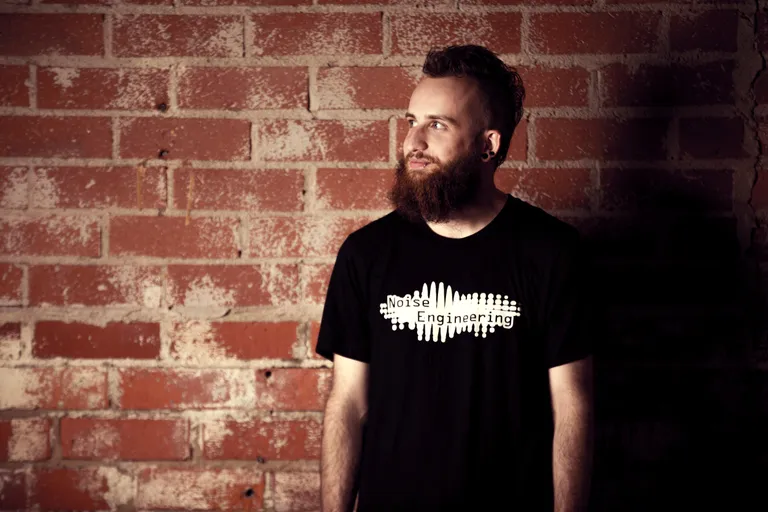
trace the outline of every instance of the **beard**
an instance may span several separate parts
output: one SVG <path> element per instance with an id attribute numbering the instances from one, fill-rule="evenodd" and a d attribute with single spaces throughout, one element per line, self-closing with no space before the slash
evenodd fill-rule
<path id="1" fill-rule="evenodd" d="M 442 165 L 439 160 L 424 156 L 419 157 L 439 166 L 435 171 L 409 171 L 403 154 L 399 153 L 394 182 L 389 192 L 389 199 L 397 211 L 412 221 L 444 222 L 473 202 L 476 198 L 480 187 L 480 152 L 474 149 L 470 152 Z"/>

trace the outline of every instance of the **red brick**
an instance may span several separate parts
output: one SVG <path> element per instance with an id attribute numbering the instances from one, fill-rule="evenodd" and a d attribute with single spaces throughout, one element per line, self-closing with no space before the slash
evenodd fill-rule
<path id="1" fill-rule="evenodd" d="M 733 118 L 693 118 L 681 119 L 679 123 L 679 143 L 682 158 L 716 159 L 721 158 L 738 158 L 746 156 L 744 149 L 744 120 Z"/>
<path id="2" fill-rule="evenodd" d="M 27 82 L 29 79 L 29 70 L 28 66 L 16 65 L 0 65 L 0 106 L 11 106 L 26 107 L 30 106 L 29 93 Z"/>
<path id="3" fill-rule="evenodd" d="M 174 171 L 174 206 L 180 209 L 206 210 L 210 209 L 219 210 L 262 212 L 276 211 L 283 212 L 303 210 L 302 194 L 304 182 L 303 172 L 299 170 L 267 169 L 255 170 L 182 168 Z M 192 190 L 192 204 L 188 204 L 190 185 L 192 175 L 195 180 Z"/>
<path id="4" fill-rule="evenodd" d="M 22 267 L 11 263 L 0 263 L 0 306 L 9 306 L 20 305 L 22 300 L 22 293 L 21 288 L 23 276 L 23 272 Z"/>
<path id="5" fill-rule="evenodd" d="M 768 15 L 764 12 L 759 12 L 757 19 L 757 32 L 756 37 L 757 49 L 761 51 L 765 51 L 768 47 L 768 26 L 766 25 L 768 22 Z"/>
<path id="6" fill-rule="evenodd" d="M 387 197 L 394 178 L 394 169 L 351 169 L 331 168 L 331 169 L 317 169 L 317 204 L 320 209 L 328 209 L 351 210 L 353 209 L 376 210 L 389 209 L 391 205 Z"/>
<path id="7" fill-rule="evenodd" d="M 528 120 L 522 119 L 516 128 L 512 136 L 506 159 L 506 161 L 526 161 L 528 156 Z"/>
<path id="8" fill-rule="evenodd" d="M 21 357 L 21 353 L 23 348 L 21 337 L 21 324 L 17 322 L 15 323 L 0 323 L 0 361 L 6 361 L 17 360 Z"/>
<path id="9" fill-rule="evenodd" d="M 222 322 L 190 321 L 185 323 L 174 323 L 168 335 L 171 342 L 170 353 L 172 358 L 188 363 L 198 363 L 211 361 L 242 360 L 251 360 L 264 358 L 285 359 L 293 359 L 293 347 L 297 340 L 298 322 Z"/>
<path id="10" fill-rule="evenodd" d="M 107 419 L 85 418 L 61 418 L 60 435 L 62 450 L 62 458 L 67 459 L 113 460 L 181 460 L 188 459 L 190 455 L 189 444 L 189 422 L 185 419 L 172 420 L 152 419 Z"/>
<path id="11" fill-rule="evenodd" d="M 110 5 L 112 0 L 40 0 L 40 4 L 53 4 L 76 5 Z M 125 2 L 128 3 L 133 3 L 131 2 Z"/>
<path id="12" fill-rule="evenodd" d="M 44 367 L 28 368 L 0 368 L 0 381 L 9 384 L 0 395 L 0 409 L 95 409 L 107 407 L 107 383 L 105 371 L 101 369 L 80 367 L 60 368 Z"/>
<path id="13" fill-rule="evenodd" d="M 586 69 L 579 67 L 560 68 L 540 66 L 520 67 L 518 71 L 522 77 L 524 86 L 526 90 L 525 107 L 584 106 L 588 106 L 589 73 Z"/>
<path id="14" fill-rule="evenodd" d="M 302 266 L 302 281 L 304 284 L 302 295 L 305 301 L 314 304 L 323 304 L 326 298 L 327 290 L 333 266 L 332 264 L 314 264 L 304 263 Z"/>
<path id="15" fill-rule="evenodd" d="M 27 479 L 25 470 L 0 469 L 0 509 L 5 510 L 28 510 L 27 491 Z"/>
<path id="16" fill-rule="evenodd" d="M 121 394 L 120 405 L 121 409 L 169 409 L 173 410 L 231 408 L 252 408 L 254 404 L 254 376 L 251 369 L 202 370 L 157 368 L 128 368 L 119 370 L 118 384 Z"/>
<path id="17" fill-rule="evenodd" d="M 88 359 L 113 358 L 146 359 L 157 359 L 160 353 L 160 331 L 158 323 L 138 323 L 108 322 L 104 327 L 82 323 L 70 323 L 54 321 L 36 322 L 31 354 L 37 358 L 53 358 L 58 357 Z"/>
<path id="18" fill-rule="evenodd" d="M 11 439 L 13 436 L 13 428 L 10 420 L 0 420 L 0 462 L 7 462 L 9 459 Z M 0 483 L 0 492 L 2 491 L 2 487 Z"/>
<path id="19" fill-rule="evenodd" d="M 256 400 L 258 409 L 305 411 L 320 411 L 324 409 L 326 400 L 329 393 L 332 381 L 331 370 L 324 369 L 284 368 L 275 368 L 270 370 L 256 370 Z"/>
<path id="20" fill-rule="evenodd" d="M 9 209 L 23 209 L 27 208 L 28 202 L 28 177 L 29 169 L 24 167 L 0 167 L 0 208 Z"/>
<path id="21" fill-rule="evenodd" d="M 126 158 L 160 158 L 161 151 L 166 151 L 162 158 L 169 159 L 212 160 L 245 160 L 249 158 L 250 142 L 250 121 L 238 119 L 208 119 L 134 118 L 121 120 L 120 156 Z"/>
<path id="22" fill-rule="evenodd" d="M 40 3 L 45 4 L 53 4 L 76 5 L 82 4 L 103 5 L 114 5 L 114 0 L 40 0 Z M 122 4 L 137 5 L 165 5 L 169 6 L 173 5 L 173 0 L 122 0 Z"/>
<path id="23" fill-rule="evenodd" d="M 125 265 L 41 265 L 29 267 L 29 300 L 31 306 L 43 306 L 47 305 L 60 306 L 141 306 L 151 308 L 160 308 L 160 298 L 162 294 L 162 268 L 156 267 Z"/>
<path id="24" fill-rule="evenodd" d="M 238 265 L 226 266 L 204 265 L 168 265 L 169 288 L 167 294 L 169 305 L 178 305 L 207 308 L 212 307 L 255 306 L 296 304 L 298 300 L 299 275 L 297 266 L 285 264 L 265 264 L 263 265 Z"/>
<path id="25" fill-rule="evenodd" d="M 22 56 L 55 55 L 86 55 L 99 56 L 104 54 L 103 20 L 105 15 L 100 14 L 60 13 L 3 13 L 0 17 L 0 54 Z"/>
<path id="26" fill-rule="evenodd" d="M 761 72 L 754 85 L 754 91 L 758 104 L 763 105 L 768 103 L 768 72 Z"/>
<path id="27" fill-rule="evenodd" d="M 253 37 L 249 42 L 252 46 L 254 55 L 261 56 L 285 55 L 342 54 L 346 55 L 357 54 L 382 54 L 382 13 L 267 13 L 252 15 Z"/>
<path id="28" fill-rule="evenodd" d="M 412 92 L 422 75 L 420 67 L 330 67 L 319 69 L 317 77 L 318 101 L 318 109 L 406 109 Z"/>
<path id="29" fill-rule="evenodd" d="M 733 61 L 720 61 L 693 66 L 673 65 L 642 65 L 632 68 L 622 64 L 609 65 L 601 70 L 603 87 L 603 104 L 610 106 L 670 106 L 693 105 L 728 104 L 733 102 Z"/>
<path id="30" fill-rule="evenodd" d="M 15 339 L 21 336 L 21 324 L 17 322 L 12 322 L 10 323 L 0 323 L 0 339 Z"/>
<path id="31" fill-rule="evenodd" d="M 107 118 L 91 117 L 47 117 L 25 116 L 0 116 L 0 157 L 9 157 L 109 158 L 112 154 L 112 135 L 111 120 Z"/>
<path id="32" fill-rule="evenodd" d="M 629 120 L 541 118 L 536 120 L 535 128 L 537 135 L 536 150 L 538 158 L 545 160 L 575 160 L 587 158 L 643 160 L 664 159 L 665 155 L 664 143 L 669 121 L 665 119 L 633 119 Z"/>
<path id="33" fill-rule="evenodd" d="M 39 255 L 43 256 L 64 255 L 91 257 L 98 257 L 100 253 L 100 229 L 97 221 L 87 218 L 71 216 L 48 216 L 35 218 L 15 217 L 6 216 L 5 220 L 0 218 L 0 253 L 14 255 Z"/>
<path id="34" fill-rule="evenodd" d="M 395 6 L 409 4 L 413 3 L 409 0 L 318 0 L 318 5 L 364 5 L 368 4 L 385 5 L 393 5 Z M 453 0 L 419 0 L 418 5 L 420 7 L 446 7 L 454 5 Z"/>
<path id="35" fill-rule="evenodd" d="M 212 421 L 203 425 L 203 457 L 207 459 L 226 460 L 226 459 L 253 460 L 262 457 L 268 461 L 275 460 L 281 461 L 315 459 L 320 459 L 322 424 L 314 420 L 294 421 L 265 421 L 254 420 L 245 422 L 231 421 Z"/>
<path id="36" fill-rule="evenodd" d="M 752 188 L 751 203 L 754 208 L 758 210 L 764 210 L 768 208 L 768 171 L 765 169 L 759 169 L 757 173 L 757 177 L 753 190 Z"/>
<path id="37" fill-rule="evenodd" d="M 757 120 L 758 124 L 757 129 L 757 133 L 763 148 L 768 147 L 768 118 L 764 117 L 758 117 Z"/>
<path id="38" fill-rule="evenodd" d="M 162 57 L 166 56 L 213 57 L 243 57 L 243 20 L 241 16 L 187 15 L 127 14 L 115 16 L 113 32 L 113 52 L 116 57 Z"/>
<path id="39" fill-rule="evenodd" d="M 461 6 L 493 6 L 516 5 L 590 5 L 594 2 L 591 0 L 462 0 Z"/>
<path id="40" fill-rule="evenodd" d="M 111 217 L 110 222 L 110 250 L 112 255 L 133 256 L 141 255 L 162 258 L 238 258 L 238 241 L 235 236 L 240 221 L 235 218 L 208 218 L 190 217 L 188 226 L 184 217 L 141 217 Z"/>
<path id="41" fill-rule="evenodd" d="M 205 6 L 228 6 L 232 5 L 243 6 L 284 6 L 307 5 L 311 5 L 313 0 L 183 0 L 184 5 Z"/>
<path id="42" fill-rule="evenodd" d="M 736 52 L 737 45 L 738 10 L 709 10 L 699 13 L 673 16 L 670 23 L 670 46 L 673 51 L 724 51 Z"/>
<path id="43" fill-rule="evenodd" d="M 159 104 L 168 102 L 168 91 L 169 73 L 168 69 L 94 68 L 40 68 L 37 75 L 38 83 L 38 92 L 37 103 L 39 108 L 80 109 L 154 109 Z"/>
<path id="44" fill-rule="evenodd" d="M 51 458 L 51 445 L 50 440 L 51 420 L 46 418 L 16 418 L 0 420 L 0 462 L 41 461 Z"/>
<path id="45" fill-rule="evenodd" d="M 312 218 L 273 217 L 254 219 L 250 232 L 250 255 L 256 257 L 305 257 L 334 256 L 348 234 L 368 223 L 371 219 L 359 218 L 342 218 L 338 217 Z"/>
<path id="46" fill-rule="evenodd" d="M 64 510 L 71 510 L 90 511 L 114 509 L 121 505 L 126 505 L 131 496 L 125 496 L 133 486 L 134 479 L 123 470 L 113 467 L 101 467 L 61 468 L 38 468 L 34 470 L 33 482 L 30 498 L 31 504 L 37 506 L 43 511 Z"/>
<path id="47" fill-rule="evenodd" d="M 731 211 L 733 201 L 733 170 L 687 170 L 671 171 L 656 169 L 614 169 L 610 168 L 601 170 L 601 179 L 602 195 L 601 208 L 609 210 L 636 210 L 641 209 L 662 210 L 680 210 L 687 213 L 693 211 Z"/>
<path id="48" fill-rule="evenodd" d="M 265 481 L 262 473 L 249 466 L 241 468 L 232 467 L 211 469 L 199 468 L 148 468 L 141 471 L 138 478 L 139 483 L 136 506 L 145 509 L 178 510 L 218 510 L 229 511 L 262 510 Z M 249 488 L 254 493 L 249 496 L 245 495 Z"/>
<path id="49" fill-rule="evenodd" d="M 661 18 L 660 12 L 598 12 L 594 13 L 558 12 L 556 13 L 540 13 L 531 15 L 530 42 L 533 53 L 556 54 L 603 54 L 646 53 L 655 52 L 658 42 L 658 28 Z"/>
<path id="50" fill-rule="evenodd" d="M 274 474 L 272 494 L 275 512 L 289 512 L 317 510 L 321 502 L 320 485 L 320 474 L 316 472 L 279 472 Z"/>
<path id="51" fill-rule="evenodd" d="M 648 4 L 652 3 L 656 4 L 663 3 L 659 0 L 606 0 L 606 4 Z M 735 1 L 741 1 L 739 0 L 664 0 L 663 4 L 664 3 L 675 4 L 673 3 L 682 4 L 693 4 L 695 1 L 700 4 L 706 3 L 708 1 L 722 2 Z"/>
<path id="52" fill-rule="evenodd" d="M 146 208 L 161 209 L 166 207 L 166 168 L 136 166 L 138 167 L 53 167 L 35 168 L 31 200 L 33 208 L 131 208 L 142 209 Z"/>
<path id="53" fill-rule="evenodd" d="M 521 24 L 522 18 L 520 13 L 493 12 L 488 14 L 438 13 L 395 15 L 391 17 L 392 35 L 392 54 L 397 55 L 411 55 L 423 57 L 432 47 L 453 44 L 477 44 L 485 46 L 495 53 L 502 54 L 519 53 L 521 41 Z"/>
<path id="54" fill-rule="evenodd" d="M 320 321 L 312 321 L 310 324 L 310 348 L 308 356 L 309 358 L 314 359 L 324 360 L 324 358 L 316 353 L 315 350 L 317 344 L 319 333 L 320 325 Z"/>
<path id="55" fill-rule="evenodd" d="M 497 170 L 495 181 L 498 188 L 545 210 L 563 210 L 588 209 L 590 205 L 590 194 L 592 187 L 592 183 L 589 169 L 573 169 L 569 168 L 555 169 L 544 168 L 536 169 L 508 169 L 502 168 Z"/>
<path id="56" fill-rule="evenodd" d="M 263 120 L 258 123 L 258 133 L 254 149 L 256 159 L 268 161 L 351 161 L 356 162 L 387 161 L 389 152 L 389 137 L 388 122 L 382 121 L 315 120 L 310 121 L 298 120 Z"/>
<path id="57" fill-rule="evenodd" d="M 292 67 L 240 67 L 236 68 L 208 67 L 182 67 L 179 79 L 179 108 L 200 109 L 224 109 L 231 110 L 308 108 L 308 72 L 306 68 Z"/>

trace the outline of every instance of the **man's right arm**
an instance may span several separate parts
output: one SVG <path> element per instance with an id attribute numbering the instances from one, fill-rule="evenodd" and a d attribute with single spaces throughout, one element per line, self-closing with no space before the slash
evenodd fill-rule
<path id="1" fill-rule="evenodd" d="M 354 501 L 353 490 L 354 479 L 360 458 L 363 424 L 367 411 L 368 364 L 336 354 L 334 358 L 333 385 L 326 405 L 323 426 L 321 462 L 321 492 L 323 512 L 347 512 Z"/>

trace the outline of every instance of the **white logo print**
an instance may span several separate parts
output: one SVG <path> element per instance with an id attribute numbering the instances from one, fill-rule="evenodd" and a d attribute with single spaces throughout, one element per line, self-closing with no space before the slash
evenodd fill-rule
<path id="1" fill-rule="evenodd" d="M 426 282 L 421 292 L 415 290 L 413 295 L 408 294 L 403 297 L 388 294 L 386 303 L 380 304 L 380 311 L 385 319 L 391 319 L 393 330 L 404 329 L 406 324 L 410 330 L 416 329 L 418 340 L 438 340 L 438 335 L 441 342 L 445 342 L 448 337 L 453 338 L 454 334 L 472 330 L 476 336 L 487 337 L 487 332 L 494 333 L 496 327 L 511 329 L 516 316 L 520 316 L 520 307 L 514 300 L 510 301 L 508 295 L 479 293 L 461 294 L 440 282 L 437 286 L 433 281 L 428 291 Z"/>

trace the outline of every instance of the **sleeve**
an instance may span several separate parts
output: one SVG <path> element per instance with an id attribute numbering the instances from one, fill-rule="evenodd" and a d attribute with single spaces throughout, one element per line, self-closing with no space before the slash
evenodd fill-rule
<path id="1" fill-rule="evenodd" d="M 369 329 L 365 294 L 363 289 L 359 272 L 359 262 L 355 261 L 353 247 L 348 236 L 340 248 L 331 275 L 321 320 L 315 353 L 333 361 L 334 354 L 368 363 L 370 359 L 370 348 Z"/>
<path id="2" fill-rule="evenodd" d="M 547 364 L 550 368 L 581 359 L 592 354 L 594 347 L 594 301 L 587 285 L 589 269 L 588 259 L 580 235 L 574 228 L 560 247 L 553 261 L 544 302 L 545 306 L 544 326 Z"/>

